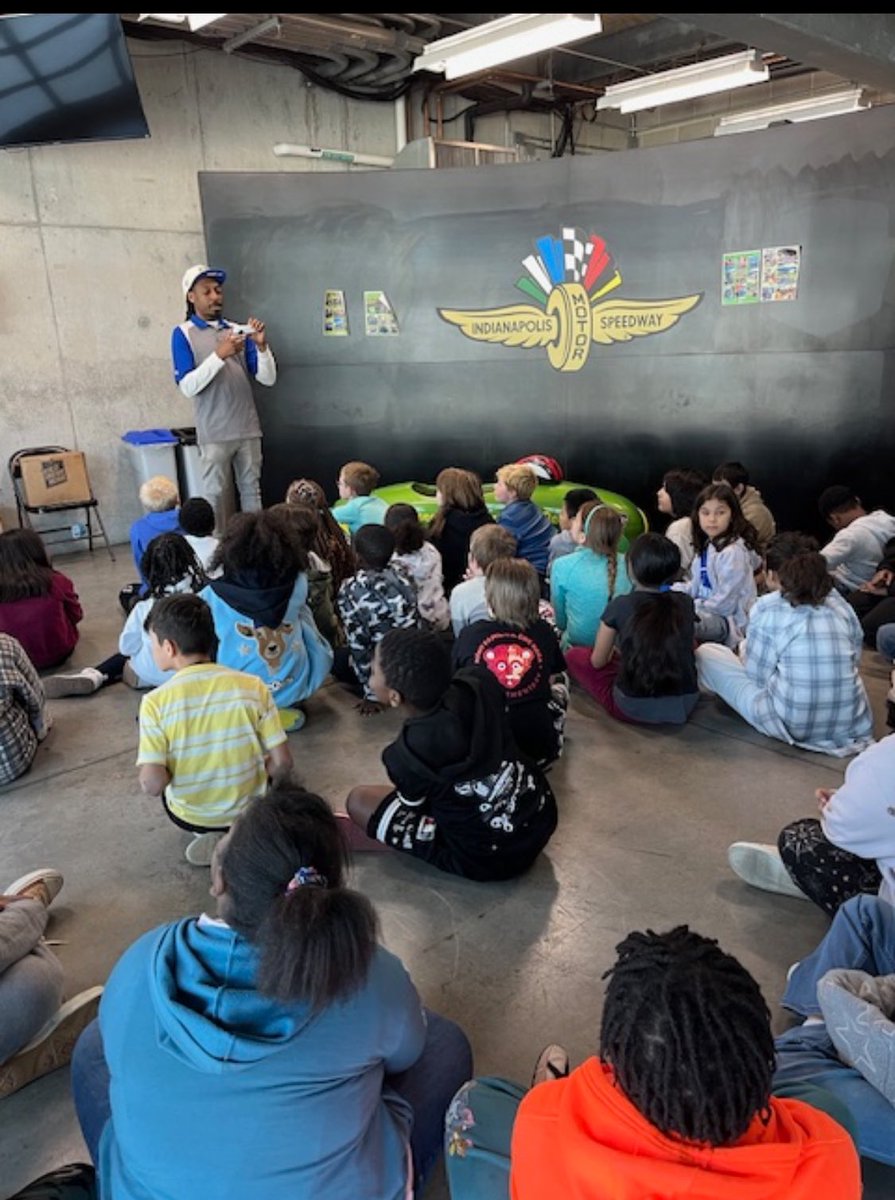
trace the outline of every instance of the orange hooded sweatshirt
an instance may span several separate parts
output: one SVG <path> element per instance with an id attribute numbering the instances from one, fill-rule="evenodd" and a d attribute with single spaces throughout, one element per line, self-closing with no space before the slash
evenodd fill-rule
<path id="1" fill-rule="evenodd" d="M 735 1145 L 714 1149 L 666 1137 L 647 1121 L 614 1083 L 611 1068 L 592 1057 L 564 1079 L 537 1085 L 522 1100 L 512 1134 L 510 1194 L 513 1200 L 727 1200 L 861 1200 L 860 1162 L 850 1136 L 831 1117 L 796 1099 L 771 1099 L 771 1120 L 764 1126 L 758 1117 Z"/>

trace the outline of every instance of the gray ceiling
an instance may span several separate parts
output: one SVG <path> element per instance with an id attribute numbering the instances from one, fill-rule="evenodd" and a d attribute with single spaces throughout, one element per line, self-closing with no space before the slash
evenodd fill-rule
<path id="1" fill-rule="evenodd" d="M 895 18 L 885 14 L 604 14 L 602 35 L 447 86 L 439 76 L 410 76 L 413 59 L 428 42 L 505 14 L 255 14 L 229 14 L 194 35 L 154 22 L 137 23 L 137 14 L 121 14 L 130 36 L 184 38 L 231 52 L 232 39 L 245 39 L 235 53 L 289 62 L 313 81 L 354 96 L 391 100 L 416 81 L 442 91 L 450 90 L 494 107 L 507 95 L 516 96 L 513 106 L 539 108 L 594 98 L 612 83 L 754 46 L 766 54 L 773 78 L 821 70 L 873 89 L 895 92 Z"/>

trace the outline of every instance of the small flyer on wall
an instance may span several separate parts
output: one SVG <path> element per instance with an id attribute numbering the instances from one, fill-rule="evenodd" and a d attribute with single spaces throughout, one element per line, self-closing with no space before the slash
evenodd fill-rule
<path id="1" fill-rule="evenodd" d="M 337 289 L 327 289 L 324 296 L 323 329 L 324 336 L 349 336 L 347 311 L 344 291 Z"/>
<path id="2" fill-rule="evenodd" d="M 762 251 L 757 249 L 748 251 L 724 253 L 722 260 L 722 305 L 737 305 L 757 303 L 760 299 Z"/>
<path id="3" fill-rule="evenodd" d="M 801 246 L 779 246 L 764 248 L 762 252 L 762 265 L 761 298 L 762 302 L 790 301 L 797 299 L 800 268 Z"/>
<path id="4" fill-rule="evenodd" d="M 372 290 L 364 292 L 365 332 L 367 336 L 395 335 L 399 333 L 396 315 L 384 291 Z"/>

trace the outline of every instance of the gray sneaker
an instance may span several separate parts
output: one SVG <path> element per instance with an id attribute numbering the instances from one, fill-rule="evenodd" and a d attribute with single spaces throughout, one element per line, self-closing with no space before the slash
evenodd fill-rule
<path id="1" fill-rule="evenodd" d="M 215 847 L 224 835 L 222 832 L 210 831 L 206 833 L 196 834 L 185 850 L 185 859 L 193 865 L 210 867 Z"/>
<path id="2" fill-rule="evenodd" d="M 46 696 L 51 699 L 55 699 L 70 696 L 92 694 L 101 688 L 106 681 L 106 676 L 93 667 L 87 667 L 77 673 L 55 675 L 44 678 L 42 682 Z"/>
<path id="3" fill-rule="evenodd" d="M 781 894 L 805 900 L 809 899 L 791 878 L 775 845 L 745 842 L 736 842 L 729 847 L 728 854 L 729 863 L 735 874 L 752 886 L 765 891 Z"/>

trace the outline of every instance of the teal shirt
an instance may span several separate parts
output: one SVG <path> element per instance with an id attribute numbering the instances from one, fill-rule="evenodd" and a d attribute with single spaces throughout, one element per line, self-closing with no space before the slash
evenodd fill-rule
<path id="1" fill-rule="evenodd" d="M 632 591 L 627 574 L 624 556 L 616 554 L 617 571 L 613 595 L 609 594 L 608 558 L 582 546 L 572 553 L 556 559 L 552 565 L 550 581 L 551 595 L 557 627 L 562 631 L 562 646 L 593 646 L 601 617 L 610 599 Z"/>
<path id="2" fill-rule="evenodd" d="M 352 535 L 362 526 L 366 524 L 383 524 L 388 505 L 381 498 L 371 495 L 365 496 L 356 496 L 331 508 L 331 512 L 337 521 L 346 526 Z"/>

